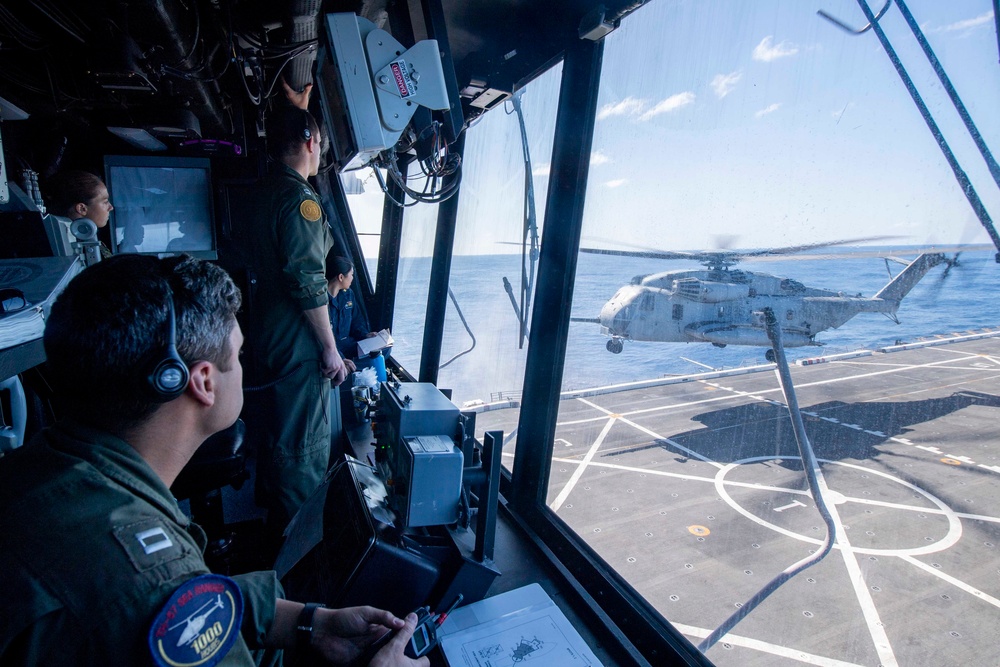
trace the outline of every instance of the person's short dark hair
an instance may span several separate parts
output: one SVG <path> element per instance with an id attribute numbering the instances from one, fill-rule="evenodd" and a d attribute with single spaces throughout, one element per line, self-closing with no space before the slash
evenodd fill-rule
<path id="1" fill-rule="evenodd" d="M 240 292 L 226 272 L 213 264 L 184 255 L 163 259 L 141 255 L 117 255 L 91 266 L 74 278 L 57 298 L 46 323 L 43 340 L 47 358 L 47 370 L 61 410 L 68 416 L 118 435 L 147 419 L 161 403 L 151 398 L 144 373 L 151 351 L 164 347 L 168 340 L 169 296 L 172 291 L 176 322 L 176 348 L 187 365 L 203 360 L 212 362 L 224 371 L 229 370 L 230 347 L 229 340 L 241 302 Z"/>
<path id="2" fill-rule="evenodd" d="M 319 127 L 317 121 L 308 111 L 294 107 L 288 107 L 282 106 L 273 111 L 268 117 L 266 125 L 268 147 L 271 154 L 276 160 L 295 155 L 298 151 L 301 145 L 314 136 L 319 136 Z"/>
<path id="3" fill-rule="evenodd" d="M 346 275 L 355 268 L 353 264 L 348 258 L 331 254 L 326 257 L 325 270 L 326 279 L 329 281 L 337 279 L 339 275 Z"/>
<path id="4" fill-rule="evenodd" d="M 98 189 L 103 185 L 103 181 L 97 176 L 87 171 L 73 170 L 67 170 L 57 174 L 47 181 L 44 191 L 44 197 L 48 206 L 56 215 L 69 216 L 73 207 L 79 203 L 89 204 L 97 195 Z"/>

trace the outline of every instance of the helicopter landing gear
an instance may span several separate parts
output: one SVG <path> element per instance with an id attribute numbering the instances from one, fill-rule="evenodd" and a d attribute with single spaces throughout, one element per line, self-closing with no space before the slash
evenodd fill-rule
<path id="1" fill-rule="evenodd" d="M 606 342 L 606 347 L 608 351 L 614 354 L 618 354 L 622 352 L 623 348 L 623 343 L 620 339 L 612 338 Z"/>
<path id="2" fill-rule="evenodd" d="M 773 364 L 776 360 L 775 352 L 772 348 L 768 348 L 765 353 L 765 357 L 766 361 Z"/>

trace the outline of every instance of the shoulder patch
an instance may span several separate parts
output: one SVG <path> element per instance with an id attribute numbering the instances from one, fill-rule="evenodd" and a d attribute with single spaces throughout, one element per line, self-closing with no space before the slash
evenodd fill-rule
<path id="1" fill-rule="evenodd" d="M 243 611 L 243 599 L 240 589 L 233 580 L 220 575 L 206 574 L 187 581 L 178 588 L 157 615 L 149 632 L 148 641 L 154 663 L 160 667 L 212 667 L 225 657 L 238 638 Z"/>
<path id="2" fill-rule="evenodd" d="M 300 204 L 299 211 L 302 217 L 310 222 L 314 222 L 320 220 L 322 216 L 322 211 L 318 203 L 311 199 L 306 199 Z"/>
<path id="3" fill-rule="evenodd" d="M 184 557 L 184 546 L 176 535 L 160 520 L 151 518 L 130 524 L 115 527 L 113 531 L 114 537 L 124 549 L 130 561 L 137 571 L 143 572 L 166 562 Z"/>

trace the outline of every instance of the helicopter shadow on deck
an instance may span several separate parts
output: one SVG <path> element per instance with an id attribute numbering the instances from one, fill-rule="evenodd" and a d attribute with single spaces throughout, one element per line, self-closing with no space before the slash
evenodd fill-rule
<path id="1" fill-rule="evenodd" d="M 910 426 L 935 420 L 974 405 L 1000 408 L 1000 396 L 963 390 L 945 397 L 912 401 L 847 403 L 840 401 L 831 401 L 802 408 L 806 432 L 817 458 L 828 460 L 854 460 L 873 459 L 884 453 L 878 448 L 891 437 L 904 436 L 911 431 Z M 692 418 L 706 427 L 667 436 L 671 442 L 661 439 L 649 444 L 609 452 L 605 457 L 620 457 L 645 450 L 658 448 L 678 456 L 676 460 L 684 462 L 689 459 L 670 442 L 676 443 L 712 461 L 726 463 L 758 457 L 796 457 L 781 460 L 781 464 L 793 469 L 801 469 L 798 449 L 788 411 L 784 406 L 763 402 L 754 403 L 703 413 Z"/>

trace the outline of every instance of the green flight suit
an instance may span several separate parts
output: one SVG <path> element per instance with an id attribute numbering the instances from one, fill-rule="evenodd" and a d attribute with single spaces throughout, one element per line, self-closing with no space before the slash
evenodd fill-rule
<path id="1" fill-rule="evenodd" d="M 115 437 L 70 421 L 45 430 L 28 444 L 0 459 L 0 665 L 153 665 L 147 638 L 155 617 L 176 589 L 188 580 L 208 572 L 202 554 L 206 544 L 205 533 L 181 512 L 176 501 L 158 476 L 129 444 Z M 219 665 L 254 665 L 250 648 L 259 648 L 274 619 L 275 599 L 284 595 L 273 570 L 234 577 L 244 596 L 244 613 L 240 636 Z M 169 546 L 146 554 L 136 533 L 151 529 L 167 536 Z"/>
<path id="2" fill-rule="evenodd" d="M 257 445 L 256 491 L 258 504 L 268 510 L 268 522 L 271 535 L 279 534 L 321 481 L 329 463 L 332 419 L 329 410 L 330 382 L 320 371 L 321 347 L 303 311 L 327 305 L 326 257 L 334 243 L 318 195 L 304 178 L 284 164 L 278 164 L 276 171 L 263 180 L 256 191 L 255 211 L 247 226 L 256 278 L 246 336 L 253 359 L 251 381 L 255 385 L 272 385 L 249 395 L 245 417 L 249 435 Z"/>

